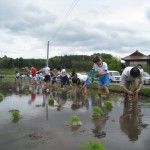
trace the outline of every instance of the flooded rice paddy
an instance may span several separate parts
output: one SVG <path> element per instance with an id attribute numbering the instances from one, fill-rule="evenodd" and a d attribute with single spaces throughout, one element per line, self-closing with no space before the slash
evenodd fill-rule
<path id="1" fill-rule="evenodd" d="M 128 103 L 124 103 L 124 98 L 122 94 L 111 93 L 110 100 L 112 101 L 113 107 L 111 110 L 107 110 L 103 107 L 106 100 L 104 96 L 100 98 L 96 96 L 96 91 L 88 89 L 88 96 L 75 95 L 73 91 L 69 95 L 67 91 L 51 92 L 42 92 L 41 85 L 28 85 L 17 83 L 10 85 L 0 84 L 0 93 L 4 94 L 4 99 L 0 103 L 0 150 L 42 150 L 79 150 L 82 144 L 88 141 L 97 141 L 103 144 L 104 147 L 108 150 L 150 150 L 150 103 L 147 102 L 147 98 L 140 97 L 137 103 L 132 103 L 130 99 Z M 98 119 L 93 119 L 93 107 L 95 106 L 101 107 L 105 115 Z M 79 116 L 82 122 L 82 126 L 75 127 L 71 126 L 70 119 L 74 115 Z M 16 110 L 20 113 L 21 117 L 18 121 L 14 122 L 10 113 Z M 49 97 L 54 97 L 54 106 L 49 106 L 48 101 Z M 28 89 L 28 94 L 24 91 Z"/>

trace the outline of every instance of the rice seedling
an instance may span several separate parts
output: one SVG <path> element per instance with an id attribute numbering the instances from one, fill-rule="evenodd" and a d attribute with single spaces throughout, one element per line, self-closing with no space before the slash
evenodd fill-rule
<path id="1" fill-rule="evenodd" d="M 20 118 L 21 117 L 19 111 L 13 111 L 12 114 L 12 120 L 14 121 L 18 121 Z"/>
<path id="2" fill-rule="evenodd" d="M 48 103 L 50 106 L 54 106 L 54 98 L 50 97 L 48 100 Z"/>
<path id="3" fill-rule="evenodd" d="M 74 115 L 72 116 L 71 117 L 71 122 L 72 126 L 78 126 L 82 125 L 82 123 L 79 117 L 75 115 Z"/>
<path id="4" fill-rule="evenodd" d="M 105 102 L 105 106 L 107 110 L 107 111 L 111 111 L 113 107 L 112 102 L 108 100 L 108 101 Z"/>
<path id="5" fill-rule="evenodd" d="M 112 104 L 112 102 L 108 100 L 108 101 L 105 102 L 105 106 L 108 107 L 113 107 Z"/>
<path id="6" fill-rule="evenodd" d="M 29 94 L 29 90 L 27 89 L 25 89 L 25 95 L 28 95 Z"/>
<path id="7" fill-rule="evenodd" d="M 94 117 L 98 118 L 104 115 L 103 111 L 102 110 L 102 109 L 97 106 L 96 105 L 93 109 L 93 117 L 96 118 Z"/>
<path id="8" fill-rule="evenodd" d="M 100 142 L 94 141 L 89 141 L 87 142 L 82 145 L 81 146 L 80 150 L 106 150 L 106 149 Z"/>

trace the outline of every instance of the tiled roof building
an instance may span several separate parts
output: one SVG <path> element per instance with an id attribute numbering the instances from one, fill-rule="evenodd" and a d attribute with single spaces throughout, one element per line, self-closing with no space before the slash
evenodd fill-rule
<path id="1" fill-rule="evenodd" d="M 135 52 L 130 55 L 123 58 L 121 59 L 125 61 L 126 66 L 137 66 L 135 65 L 140 64 L 144 66 L 150 66 L 150 58 L 149 54 L 148 56 L 143 54 L 137 50 Z"/>

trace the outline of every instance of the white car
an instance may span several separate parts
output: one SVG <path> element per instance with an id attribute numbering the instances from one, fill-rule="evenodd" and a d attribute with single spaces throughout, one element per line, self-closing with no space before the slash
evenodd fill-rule
<path id="1" fill-rule="evenodd" d="M 150 84 L 150 74 L 146 73 L 148 72 L 143 72 L 144 82 L 144 84 Z"/>
<path id="2" fill-rule="evenodd" d="M 117 71 L 109 70 L 108 72 L 110 76 L 110 82 L 120 82 L 121 80 L 121 76 L 119 72 Z"/>

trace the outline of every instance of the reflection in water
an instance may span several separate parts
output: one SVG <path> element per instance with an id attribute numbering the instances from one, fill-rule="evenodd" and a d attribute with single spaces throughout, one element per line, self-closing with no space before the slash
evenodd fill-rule
<path id="1" fill-rule="evenodd" d="M 93 97 L 92 95 L 91 99 L 92 101 L 92 105 L 93 107 L 98 106 L 103 111 L 104 115 L 99 118 L 94 118 L 94 115 L 93 118 L 93 122 L 95 127 L 94 128 L 93 130 L 92 128 L 93 134 L 94 132 L 95 137 L 100 138 L 102 138 L 106 136 L 106 132 L 104 131 L 103 130 L 105 126 L 108 119 L 108 113 L 106 109 L 103 105 L 105 105 L 101 102 L 103 101 L 102 97 L 99 97 L 97 100 L 94 95 Z"/>
<path id="2" fill-rule="evenodd" d="M 136 102 L 130 103 L 127 101 L 125 101 L 124 104 L 123 114 L 120 117 L 120 127 L 122 131 L 126 134 L 127 134 L 128 138 L 132 141 L 137 141 L 142 129 L 141 127 L 142 123 L 141 112 L 140 106 Z"/>
<path id="3" fill-rule="evenodd" d="M 44 93 L 43 96 L 43 100 L 42 107 L 45 107 L 46 113 L 46 118 L 48 121 L 48 99 L 50 98 L 50 94 L 48 93 Z"/>
<path id="4" fill-rule="evenodd" d="M 25 87 L 25 83 L 23 82 L 21 85 L 21 91 L 23 91 Z"/>
<path id="5" fill-rule="evenodd" d="M 96 106 L 97 106 L 97 102 L 95 96 L 96 95 L 91 94 L 91 103 L 93 107 Z"/>
<path id="6" fill-rule="evenodd" d="M 90 107 L 90 105 L 87 94 L 86 93 L 82 93 L 78 91 L 75 91 L 73 94 L 72 98 L 72 102 L 73 102 L 71 106 L 72 111 L 73 110 L 76 110 L 80 108 L 83 108 L 81 109 L 86 108 L 88 110 Z"/>
<path id="7" fill-rule="evenodd" d="M 106 132 L 104 131 L 103 130 L 104 126 L 105 127 L 107 119 L 103 117 L 102 118 L 95 120 L 93 120 L 94 125 L 95 125 L 94 129 L 92 129 L 93 133 L 94 133 L 95 137 L 100 138 L 102 138 L 106 136 Z"/>
<path id="8" fill-rule="evenodd" d="M 50 98 L 50 94 L 48 93 L 43 93 L 43 100 L 42 107 L 45 107 L 48 103 L 48 99 Z"/>
<path id="9" fill-rule="evenodd" d="M 72 103 L 71 108 L 72 110 L 76 110 L 79 109 L 81 104 L 80 105 L 81 101 L 81 95 L 79 91 L 77 91 L 73 93 L 72 99 Z"/>
<path id="10" fill-rule="evenodd" d="M 38 84 L 36 88 L 37 94 L 42 94 L 42 85 L 40 84 Z"/>
<path id="11" fill-rule="evenodd" d="M 36 89 L 35 85 L 34 87 L 33 85 L 30 90 L 32 91 L 30 91 L 31 93 L 31 99 L 27 102 L 30 104 L 35 101 L 37 92 Z M 30 86 L 29 87 L 30 89 Z"/>
<path id="12" fill-rule="evenodd" d="M 58 105 L 57 110 L 60 111 L 63 107 L 65 104 L 67 100 L 67 91 L 63 90 L 62 91 L 61 93 L 58 93 L 58 97 L 57 101 Z"/>
<path id="13" fill-rule="evenodd" d="M 16 83 L 16 92 L 19 92 L 20 90 L 20 83 Z"/>
<path id="14" fill-rule="evenodd" d="M 90 107 L 89 100 L 88 101 L 87 94 L 83 94 L 82 97 L 82 101 L 81 105 L 82 109 L 84 107 L 86 107 L 87 111 Z"/>

